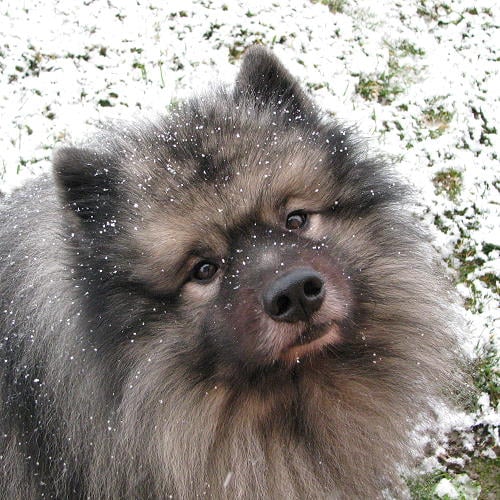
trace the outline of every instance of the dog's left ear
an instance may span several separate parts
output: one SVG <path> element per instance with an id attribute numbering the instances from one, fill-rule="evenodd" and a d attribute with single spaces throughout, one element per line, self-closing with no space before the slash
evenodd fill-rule
<path id="1" fill-rule="evenodd" d="M 315 115 L 313 103 L 304 92 L 296 80 L 270 51 L 259 45 L 254 45 L 245 52 L 243 62 L 236 80 L 235 91 L 235 98 L 238 102 L 243 98 L 249 98 L 259 107 L 268 107 L 290 114 L 292 119 L 297 120 L 303 119 L 310 121 Z"/>

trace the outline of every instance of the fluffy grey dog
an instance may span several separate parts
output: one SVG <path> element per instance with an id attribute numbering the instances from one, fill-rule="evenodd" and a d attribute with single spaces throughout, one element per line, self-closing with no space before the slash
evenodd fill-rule
<path id="1" fill-rule="evenodd" d="M 389 494 L 401 496 L 397 470 L 408 463 L 413 451 L 409 435 L 418 421 L 427 417 L 455 366 L 453 325 L 446 291 L 432 252 L 416 220 L 404 208 L 405 190 L 381 161 L 364 154 L 350 131 L 322 116 L 296 82 L 271 53 L 257 46 L 247 51 L 234 87 L 187 102 L 161 121 L 123 130 L 111 129 L 86 146 L 61 148 L 54 155 L 53 177 L 41 177 L 2 201 L 0 216 L 0 331 L 1 335 L 0 490 L 7 499 L 56 498 L 249 498 L 253 499 L 376 498 Z"/>

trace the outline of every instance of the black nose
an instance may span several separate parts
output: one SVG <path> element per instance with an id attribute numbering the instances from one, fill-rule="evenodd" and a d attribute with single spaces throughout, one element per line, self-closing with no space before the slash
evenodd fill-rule
<path id="1" fill-rule="evenodd" d="M 263 298 L 264 310 L 270 317 L 276 321 L 292 322 L 305 321 L 309 319 L 311 315 L 321 307 L 324 297 L 324 283 L 321 275 L 312 269 L 303 268 L 294 270 L 282 276 L 275 281 L 264 291 Z"/>

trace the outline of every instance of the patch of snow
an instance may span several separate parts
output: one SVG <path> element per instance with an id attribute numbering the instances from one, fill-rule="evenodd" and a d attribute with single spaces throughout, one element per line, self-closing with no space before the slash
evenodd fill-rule
<path id="1" fill-rule="evenodd" d="M 449 479 L 443 477 L 439 482 L 435 489 L 435 494 L 440 498 L 444 498 L 446 497 L 452 499 L 458 498 L 459 496 L 458 492 L 454 486 Z"/>

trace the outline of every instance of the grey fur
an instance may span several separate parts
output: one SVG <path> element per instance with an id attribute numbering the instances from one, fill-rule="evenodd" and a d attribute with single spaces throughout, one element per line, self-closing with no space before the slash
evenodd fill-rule
<path id="1" fill-rule="evenodd" d="M 415 424 L 431 418 L 433 404 L 456 379 L 455 324 L 450 293 L 420 224 L 404 209 L 405 190 L 381 161 L 364 155 L 350 131 L 324 119 L 273 55 L 258 46 L 247 54 L 233 94 L 223 91 L 186 103 L 161 122 L 105 132 L 92 146 L 64 148 L 54 155 L 54 179 L 43 176 L 0 202 L 0 330 L 1 334 L 0 489 L 4 498 L 198 498 L 378 498 L 384 495 L 405 496 L 398 471 L 411 463 L 415 447 L 409 438 Z M 278 359 L 283 335 L 294 335 L 294 326 L 269 323 L 260 307 L 260 290 L 284 269 L 308 265 L 323 273 L 330 289 L 323 315 L 337 315 L 336 324 L 341 340 L 295 363 Z M 190 282 L 188 265 L 196 256 L 218 260 L 222 268 L 215 281 L 205 286 Z M 311 228 L 299 234 L 283 229 L 282 220 L 294 201 L 312 205 Z"/>

